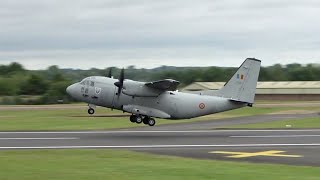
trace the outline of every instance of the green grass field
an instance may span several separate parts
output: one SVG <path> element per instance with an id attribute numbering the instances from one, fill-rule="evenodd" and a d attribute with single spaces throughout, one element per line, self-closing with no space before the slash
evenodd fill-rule
<path id="1" fill-rule="evenodd" d="M 123 128 L 127 128 L 143 126 L 142 124 L 138 125 L 129 121 L 129 117 L 103 117 L 113 114 L 123 114 L 119 111 L 112 111 L 108 109 L 98 108 L 94 117 L 87 114 L 86 109 L 53 109 L 31 110 L 33 111 L 25 110 L 12 110 L 0 111 L 0 121 L 1 123 L 0 130 L 97 130 L 106 129 Z M 173 121 L 157 119 L 157 125 L 162 124 L 187 122 L 191 120 Z M 214 117 L 209 118 L 214 119 L 228 117 L 230 116 L 226 115 L 218 115 Z M 204 120 L 210 117 L 201 117 L 196 119 L 190 121 Z"/>
<path id="2" fill-rule="evenodd" d="M 104 108 L 98 108 L 96 113 L 99 117 L 87 115 L 86 108 L 64 109 L 51 109 L 49 108 L 28 110 L 18 109 L 10 109 L 0 110 L 0 121 L 1 123 L 0 130 L 50 130 L 99 130 L 103 129 L 126 128 L 144 126 L 128 122 L 128 117 L 103 117 L 104 115 L 117 114 L 122 114 L 122 112 L 114 111 Z M 157 119 L 157 125 L 161 124 L 189 122 L 206 120 L 227 118 L 231 117 L 248 116 L 263 114 L 291 111 L 294 110 L 301 110 L 301 107 L 256 107 L 250 108 L 249 107 L 240 109 L 211 115 L 188 120 L 179 120 L 177 121 Z M 309 107 L 303 109 L 310 111 L 319 111 L 320 107 Z"/>
<path id="3" fill-rule="evenodd" d="M 22 150 L 20 151 L 0 151 L 0 179 L 21 180 L 19 179 L 36 180 L 51 179 L 68 180 L 77 179 L 75 180 L 86 179 L 114 179 L 118 180 L 125 179 L 140 179 L 144 180 L 155 179 L 185 179 L 211 179 L 227 180 L 231 179 L 260 180 L 268 179 L 287 180 L 315 180 L 320 178 L 320 168 L 314 167 L 300 167 L 280 165 L 257 164 L 234 162 L 228 162 L 208 160 L 198 160 L 185 158 L 154 155 L 116 150 Z"/>

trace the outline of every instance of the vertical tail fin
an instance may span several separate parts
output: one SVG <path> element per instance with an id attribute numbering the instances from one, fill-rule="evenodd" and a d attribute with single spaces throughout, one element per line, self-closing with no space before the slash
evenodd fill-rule
<path id="1" fill-rule="evenodd" d="M 232 78 L 227 82 L 223 88 L 219 90 L 218 95 L 226 98 L 230 98 L 231 100 L 249 103 L 249 104 L 253 104 L 254 102 L 255 95 L 258 78 L 260 70 L 261 62 L 262 61 L 252 58 L 247 58 L 239 68 Z"/>

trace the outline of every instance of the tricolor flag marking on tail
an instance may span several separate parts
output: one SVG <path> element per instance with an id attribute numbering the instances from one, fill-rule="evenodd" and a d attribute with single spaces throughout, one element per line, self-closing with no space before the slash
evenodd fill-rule
<path id="1" fill-rule="evenodd" d="M 244 79 L 244 75 L 243 74 L 239 75 L 241 74 L 237 74 L 237 79 L 245 80 Z"/>

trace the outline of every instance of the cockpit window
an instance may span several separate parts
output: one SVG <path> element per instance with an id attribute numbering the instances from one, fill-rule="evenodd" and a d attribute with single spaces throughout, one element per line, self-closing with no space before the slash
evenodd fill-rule
<path id="1" fill-rule="evenodd" d="M 90 86 L 94 87 L 95 86 L 95 82 L 93 81 L 91 81 L 87 79 L 83 79 L 80 83 L 82 85 Z"/>

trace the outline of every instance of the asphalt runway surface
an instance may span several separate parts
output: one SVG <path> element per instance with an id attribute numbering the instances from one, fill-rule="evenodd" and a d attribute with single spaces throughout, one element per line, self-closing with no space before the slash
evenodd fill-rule
<path id="1" fill-rule="evenodd" d="M 143 125 L 139 128 L 115 130 L 111 131 L 74 131 L 32 132 L 0 132 L 0 150 L 33 149 L 74 149 L 87 148 L 98 149 L 102 148 L 109 149 L 122 149 L 159 154 L 205 159 L 237 161 L 244 161 L 264 163 L 273 163 L 299 165 L 320 166 L 320 129 L 304 129 L 260 130 L 212 129 L 212 128 L 226 125 L 241 124 L 308 117 L 320 117 L 320 114 L 306 114 L 302 115 L 270 115 L 249 117 L 231 118 L 228 120 L 218 120 L 193 123 L 178 124 L 149 127 Z"/>

